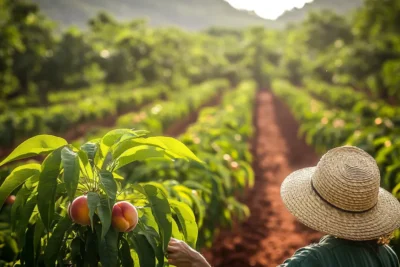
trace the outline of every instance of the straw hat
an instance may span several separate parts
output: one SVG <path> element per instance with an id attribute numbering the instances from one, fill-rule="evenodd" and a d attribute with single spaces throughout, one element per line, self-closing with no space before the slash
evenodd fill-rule
<path id="1" fill-rule="evenodd" d="M 389 234 L 400 227 L 400 203 L 394 196 L 380 187 L 380 173 L 376 161 L 364 151 L 356 147 L 344 146 L 329 150 L 320 160 L 316 167 L 302 169 L 294 172 L 287 177 L 281 187 L 281 194 L 283 201 L 290 212 L 301 222 L 309 227 L 324 233 L 350 240 L 373 240 Z"/>

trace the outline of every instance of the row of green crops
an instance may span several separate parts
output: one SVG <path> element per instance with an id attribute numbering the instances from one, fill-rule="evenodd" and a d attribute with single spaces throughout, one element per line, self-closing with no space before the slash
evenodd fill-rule
<path id="1" fill-rule="evenodd" d="M 229 92 L 224 96 L 222 104 L 218 107 L 210 107 L 202 109 L 198 119 L 179 139 L 185 144 L 199 157 L 207 163 L 207 169 L 193 162 L 170 162 L 163 160 L 151 161 L 144 165 L 131 165 L 123 170 L 127 179 L 133 181 L 150 181 L 157 177 L 171 196 L 177 197 L 180 201 L 188 203 L 193 209 L 200 227 L 198 247 L 210 246 L 214 236 L 218 228 L 230 226 L 234 218 L 243 219 L 248 215 L 248 208 L 234 198 L 248 187 L 252 187 L 254 182 L 254 176 L 251 166 L 252 156 L 250 152 L 249 141 L 253 133 L 252 118 L 252 107 L 255 94 L 255 84 L 251 82 L 243 82 L 235 91 Z M 201 190 L 201 204 L 190 196 L 190 190 Z M 191 189 L 180 192 L 175 191 L 182 188 L 181 184 Z"/>
<path id="2" fill-rule="evenodd" d="M 248 141 L 252 133 L 252 104 L 255 92 L 255 84 L 247 82 L 240 85 L 238 89 L 226 95 L 221 109 L 208 107 L 201 114 L 199 121 L 182 136 L 182 142 L 170 137 L 148 137 L 146 131 L 121 129 L 111 131 L 104 136 L 86 143 L 78 148 L 55 136 L 41 135 L 29 139 L 16 148 L 0 165 L 41 154 L 46 157 L 42 163 L 28 162 L 15 168 L 0 186 L 0 202 L 4 201 L 11 192 L 16 191 L 16 199 L 11 208 L 10 222 L 13 232 L 12 248 L 18 252 L 13 259 L 17 266 L 53 266 L 57 265 L 98 266 L 98 261 L 104 266 L 164 266 L 166 247 L 171 236 L 182 239 L 194 247 L 198 243 L 203 245 L 212 241 L 212 235 L 216 226 L 227 225 L 235 215 L 243 219 L 248 213 L 248 209 L 233 198 L 239 190 L 253 185 L 254 176 L 250 167 L 251 159 Z M 137 208 L 139 220 L 133 230 L 123 230 L 115 223 L 114 204 L 118 205 L 127 200 Z M 87 198 L 90 220 L 90 225 L 81 225 L 71 220 L 74 206 L 69 203 L 83 195 Z M 197 243 L 199 227 L 201 231 Z"/>
<path id="3" fill-rule="evenodd" d="M 370 101 L 364 107 L 371 107 L 367 109 L 357 109 L 357 104 L 351 109 L 330 108 L 334 103 L 332 98 L 324 98 L 329 105 L 327 106 L 312 97 L 305 91 L 295 87 L 286 81 L 278 80 L 273 81 L 273 90 L 275 94 L 285 102 L 300 123 L 300 134 L 304 134 L 307 142 L 315 147 L 318 151 L 323 152 L 334 147 L 347 144 L 356 146 L 362 148 L 375 158 L 381 171 L 382 177 L 381 185 L 386 189 L 390 191 L 400 200 L 400 116 L 397 108 L 388 105 L 383 102 L 376 102 Z M 324 88 L 319 96 L 323 96 L 324 90 L 334 92 L 341 94 L 339 87 L 326 84 L 319 84 L 320 88 Z M 400 232 L 397 232 L 396 244 L 400 243 Z M 400 244 L 395 246 L 398 253 L 400 251 Z M 313 94 L 317 91 L 308 89 Z M 360 102 L 367 102 L 369 101 L 365 99 Z M 349 90 L 346 87 L 342 90 Z M 308 86 L 313 83 L 308 82 Z"/>
<path id="4" fill-rule="evenodd" d="M 83 88 L 79 90 L 62 91 L 58 92 L 52 92 L 48 93 L 48 103 L 52 105 L 62 103 L 77 101 L 81 100 L 81 99 L 105 93 L 109 90 L 111 90 L 110 86 L 106 86 L 105 84 L 98 84 L 88 88 Z M 14 109 L 21 109 L 36 106 L 40 106 L 40 99 L 39 95 L 35 95 L 27 96 L 23 95 L 14 98 L 7 101 L 0 101 L 0 111 L 3 112 L 7 110 Z"/>
<path id="5" fill-rule="evenodd" d="M 139 111 L 125 114 L 119 117 L 116 124 L 117 128 L 124 128 L 147 129 L 153 134 L 162 134 L 171 125 L 175 122 L 184 118 L 201 107 L 203 105 L 228 89 L 230 85 L 228 81 L 224 79 L 217 79 L 215 80 L 211 80 L 184 90 L 175 92 L 169 94 L 168 99 L 169 100 L 153 102 Z M 106 128 L 106 129 L 97 128 L 87 133 L 86 139 L 90 139 L 96 137 L 109 131 L 110 129 Z"/>
<path id="6" fill-rule="evenodd" d="M 3 112 L 0 116 L 0 146 L 11 146 L 20 140 L 40 133 L 49 132 L 57 134 L 61 134 L 76 124 L 103 118 L 109 115 L 115 115 L 124 110 L 131 109 L 158 98 L 165 88 L 162 87 L 133 89 L 130 87 L 123 87 L 118 90 L 110 90 L 105 94 L 96 95 L 78 100 L 79 101 L 69 103 L 52 105 L 46 108 L 30 108 L 15 110 L 10 110 Z"/>
<path id="7" fill-rule="evenodd" d="M 277 96 L 285 101 L 295 117 L 301 123 L 300 128 L 300 134 L 305 135 L 306 142 L 314 146 L 318 152 L 324 152 L 328 149 L 338 146 L 346 142 L 349 136 L 352 135 L 357 127 L 361 122 L 360 116 L 352 115 L 354 114 L 341 110 L 329 109 L 324 103 L 312 97 L 306 92 L 294 86 L 289 82 L 285 80 L 274 80 L 272 83 L 272 90 Z"/>
<path id="8" fill-rule="evenodd" d="M 333 85 L 322 81 L 306 78 L 304 81 L 304 89 L 314 97 L 322 101 L 331 108 L 337 108 L 350 111 L 357 114 L 361 114 L 363 118 L 373 119 L 377 117 L 397 117 L 400 113 L 398 108 L 389 105 L 385 102 L 381 100 L 370 100 L 365 94 L 354 91 L 353 87 L 345 86 Z"/>

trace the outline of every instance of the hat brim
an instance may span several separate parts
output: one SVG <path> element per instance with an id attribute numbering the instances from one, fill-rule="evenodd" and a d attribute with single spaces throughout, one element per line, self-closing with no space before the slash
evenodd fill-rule
<path id="1" fill-rule="evenodd" d="M 290 174 L 283 182 L 281 188 L 281 196 L 284 203 L 288 210 L 302 223 L 311 228 L 323 233 L 350 240 L 373 240 L 385 235 L 389 234 L 400 227 L 400 203 L 395 197 L 384 189 L 380 188 L 379 192 L 378 201 L 375 207 L 368 211 L 361 213 L 353 213 L 340 210 L 329 204 L 319 197 L 312 187 L 311 183 L 311 179 L 317 167 L 311 167 L 298 170 Z"/>

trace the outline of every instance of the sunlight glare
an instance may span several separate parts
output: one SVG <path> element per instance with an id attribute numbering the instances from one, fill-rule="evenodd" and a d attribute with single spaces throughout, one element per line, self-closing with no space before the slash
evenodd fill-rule
<path id="1" fill-rule="evenodd" d="M 276 19 L 287 10 L 289 10 L 295 7 L 299 8 L 303 7 L 305 3 L 312 2 L 314 0 L 282 0 L 278 1 L 258 0 L 225 0 L 232 6 L 237 9 L 241 9 L 246 10 L 253 11 L 259 16 L 268 19 L 272 19 L 272 20 Z"/>

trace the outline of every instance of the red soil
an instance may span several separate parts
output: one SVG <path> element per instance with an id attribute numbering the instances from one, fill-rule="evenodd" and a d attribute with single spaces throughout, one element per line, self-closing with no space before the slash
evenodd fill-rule
<path id="1" fill-rule="evenodd" d="M 257 266 L 276 266 L 292 255 L 299 248 L 319 240 L 322 235 L 302 225 L 287 211 L 280 197 L 280 186 L 285 177 L 294 170 L 304 167 L 312 166 L 317 163 L 318 158 L 312 149 L 306 145 L 304 141 L 297 138 L 298 125 L 286 106 L 267 91 L 259 91 L 257 98 L 257 103 L 255 111 L 255 119 L 256 135 L 253 141 L 254 167 L 256 178 L 255 187 L 248 194 L 248 198 L 244 200 L 251 210 L 251 215 L 249 219 L 230 230 L 223 230 L 215 241 L 211 250 L 203 253 L 214 267 L 225 266 L 236 267 Z"/>

